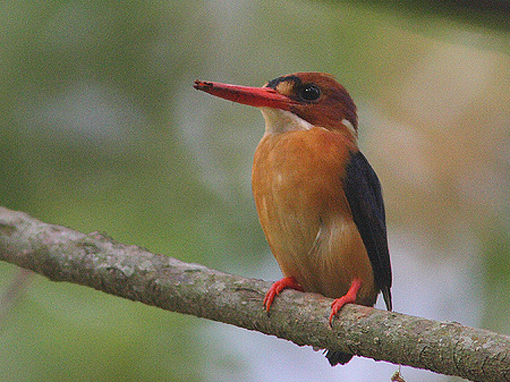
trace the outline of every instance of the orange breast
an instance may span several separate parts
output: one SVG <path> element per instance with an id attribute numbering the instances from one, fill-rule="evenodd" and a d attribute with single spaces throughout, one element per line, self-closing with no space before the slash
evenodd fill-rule
<path id="1" fill-rule="evenodd" d="M 285 276 L 294 276 L 306 291 L 316 292 L 332 298 L 344 296 L 355 276 L 363 279 L 363 285 L 358 294 L 358 303 L 372 306 L 375 302 L 377 292 L 375 288 L 372 268 L 364 245 L 352 217 L 343 189 L 346 165 L 351 151 L 356 149 L 356 145 L 344 135 L 320 128 L 313 128 L 309 130 L 291 131 L 279 134 L 266 134 L 257 147 L 255 155 L 252 177 L 253 192 L 260 221 L 272 251 Z"/>

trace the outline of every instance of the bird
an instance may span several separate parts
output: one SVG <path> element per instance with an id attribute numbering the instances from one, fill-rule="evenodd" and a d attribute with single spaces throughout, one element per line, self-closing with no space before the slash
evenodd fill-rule
<path id="1" fill-rule="evenodd" d="M 336 315 L 345 304 L 354 303 L 371 307 L 375 304 L 378 294 L 382 293 L 387 310 L 392 311 L 391 285 L 392 275 L 388 244 L 385 211 L 380 182 L 375 172 L 358 146 L 358 126 L 357 107 L 348 92 L 332 75 L 319 72 L 300 72 L 278 77 L 268 82 L 262 87 L 243 86 L 196 80 L 194 85 L 196 89 L 227 100 L 260 108 L 265 121 L 265 132 L 255 151 L 252 172 L 252 189 L 259 220 L 270 248 L 279 265 L 284 277 L 273 284 L 266 294 L 263 303 L 268 312 L 276 296 L 285 288 L 317 293 L 333 299 L 329 320 L 331 326 Z M 331 366 L 348 363 L 353 355 L 336 350 L 324 350 Z"/>

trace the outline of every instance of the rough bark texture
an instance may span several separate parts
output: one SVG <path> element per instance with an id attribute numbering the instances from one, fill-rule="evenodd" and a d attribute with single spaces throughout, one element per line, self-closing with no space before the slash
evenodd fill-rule
<path id="1" fill-rule="evenodd" d="M 510 337 L 464 326 L 454 322 L 440 322 L 354 305 L 345 306 L 334 322 L 333 329 L 328 324 L 331 300 L 315 294 L 284 291 L 275 301 L 268 316 L 263 308 L 262 300 L 271 283 L 218 272 L 197 264 L 188 264 L 164 255 L 153 254 L 139 247 L 122 245 L 99 233 L 84 234 L 61 226 L 46 224 L 25 214 L 0 207 L 0 259 L 41 274 L 54 281 L 66 281 L 91 287 L 108 293 L 172 311 L 198 316 L 277 336 L 291 341 L 301 346 L 305 345 L 342 351 L 379 360 L 426 369 L 439 373 L 459 376 L 475 381 L 510 381 Z"/>

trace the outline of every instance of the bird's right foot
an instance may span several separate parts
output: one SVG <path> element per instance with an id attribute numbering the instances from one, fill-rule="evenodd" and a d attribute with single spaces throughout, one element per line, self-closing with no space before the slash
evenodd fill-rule
<path id="1" fill-rule="evenodd" d="M 272 303 L 274 299 L 283 289 L 288 288 L 300 291 L 304 291 L 302 287 L 293 276 L 289 277 L 286 277 L 274 283 L 273 284 L 266 294 L 263 303 L 265 307 L 267 312 L 269 312 Z"/>

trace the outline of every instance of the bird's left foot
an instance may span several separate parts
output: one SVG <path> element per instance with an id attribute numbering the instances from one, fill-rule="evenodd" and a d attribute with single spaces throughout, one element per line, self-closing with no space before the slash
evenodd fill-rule
<path id="1" fill-rule="evenodd" d="M 329 319 L 330 326 L 332 326 L 332 321 L 335 316 L 345 304 L 351 303 L 355 303 L 357 297 L 357 293 L 361 286 L 363 281 L 359 278 L 355 278 L 352 282 L 350 287 L 347 293 L 343 296 L 334 300 L 331 306 L 332 308 L 331 313 Z"/>

